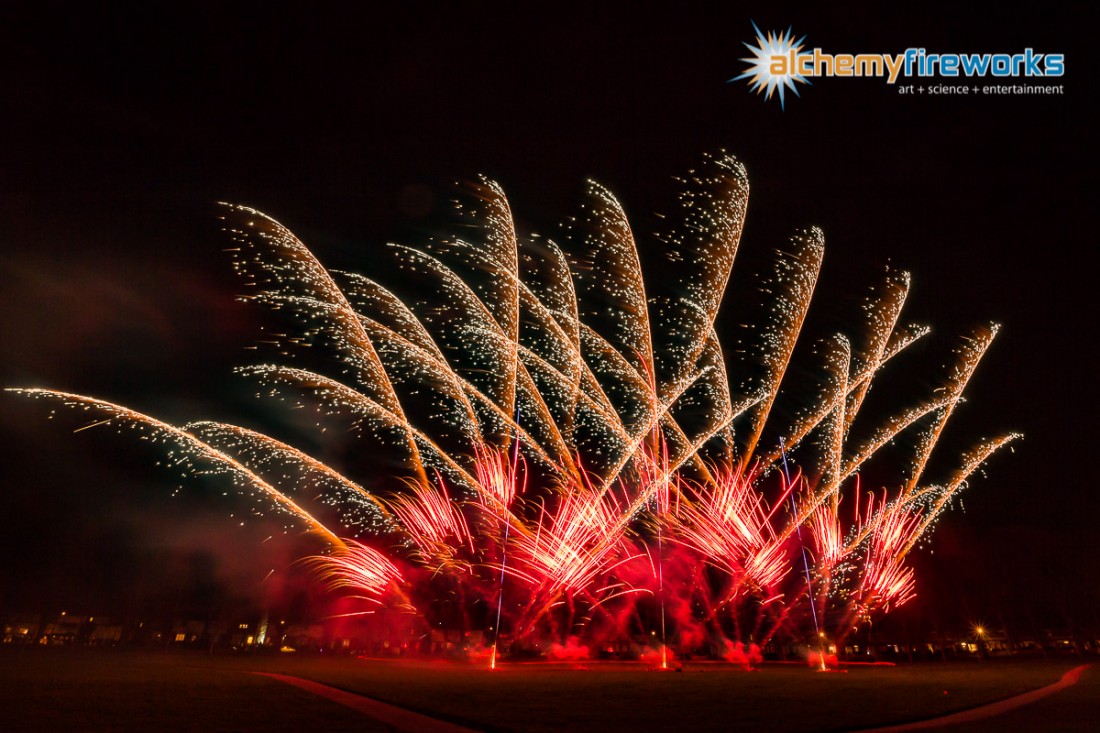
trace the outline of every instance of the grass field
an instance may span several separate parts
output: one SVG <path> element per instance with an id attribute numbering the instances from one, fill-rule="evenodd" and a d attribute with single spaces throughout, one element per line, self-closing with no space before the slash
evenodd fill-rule
<path id="1" fill-rule="evenodd" d="M 935 664 L 851 669 L 847 672 L 817 673 L 801 666 L 768 666 L 753 674 L 721 665 L 688 665 L 683 672 L 657 672 L 621 664 L 595 664 L 586 670 L 544 665 L 507 665 L 496 671 L 445 662 L 396 662 L 286 656 L 209 656 L 201 654 L 69 649 L 7 649 L 0 651 L 0 730 L 259 731 L 300 730 L 323 724 L 325 732 L 387 730 L 356 712 L 249 671 L 273 671 L 299 676 L 486 731 L 691 731 L 840 731 L 932 717 L 1003 698 L 1053 682 L 1079 660 Z M 1081 720 L 1095 720 L 1096 674 L 1087 674 L 1079 687 Z M 959 728 L 959 733 L 994 729 L 978 726 Z"/>

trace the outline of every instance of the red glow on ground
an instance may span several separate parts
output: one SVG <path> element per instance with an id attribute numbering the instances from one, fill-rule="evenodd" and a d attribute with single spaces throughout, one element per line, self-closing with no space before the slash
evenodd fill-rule
<path id="1" fill-rule="evenodd" d="M 810 651 L 807 658 L 808 663 L 811 668 L 818 668 L 824 671 L 828 670 L 830 671 L 839 669 L 840 664 L 836 653 L 823 655 L 819 652 L 815 651 Z"/>
<path id="2" fill-rule="evenodd" d="M 590 651 L 588 646 L 580 643 L 578 637 L 574 636 L 570 636 L 567 640 L 565 645 L 557 643 L 552 644 L 547 654 L 547 658 L 553 661 L 577 661 L 588 660 L 590 657 Z"/>

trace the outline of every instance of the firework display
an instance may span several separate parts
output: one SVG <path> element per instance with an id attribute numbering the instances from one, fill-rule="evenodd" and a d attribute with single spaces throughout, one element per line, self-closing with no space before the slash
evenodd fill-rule
<path id="1" fill-rule="evenodd" d="M 664 264 L 652 291 L 624 208 L 606 188 L 590 182 L 583 208 L 559 241 L 518 233 L 503 189 L 487 179 L 471 187 L 460 210 L 476 237 L 433 241 L 419 249 L 392 245 L 396 285 L 326 268 L 288 229 L 256 210 L 231 204 L 223 209 L 236 269 L 247 285 L 247 299 L 280 312 L 298 331 L 271 337 L 288 360 L 239 370 L 274 395 L 318 411 L 318 426 L 339 425 L 401 475 L 351 477 L 285 442 L 244 427 L 207 421 L 175 426 L 104 400 L 47 389 L 12 390 L 93 412 L 95 423 L 129 427 L 165 445 L 170 460 L 187 473 L 224 475 L 263 512 L 317 536 L 316 555 L 305 560 L 325 585 L 367 607 L 407 614 L 411 625 L 480 631 L 495 659 L 499 643 L 572 659 L 646 638 L 663 666 L 672 654 L 709 653 L 750 664 L 772 638 L 844 638 L 856 620 L 901 606 L 916 592 L 908 555 L 990 454 L 1017 438 L 1016 433 L 980 441 L 943 481 L 927 479 L 932 453 L 997 327 L 978 328 L 963 338 L 941 380 L 925 398 L 861 415 L 876 376 L 929 329 L 900 322 L 910 278 L 891 270 L 865 300 L 857 329 L 811 345 L 801 339 L 824 253 L 824 236 L 817 228 L 798 233 L 780 250 L 762 286 L 767 311 L 732 352 L 723 352 L 715 324 L 741 239 L 749 188 L 743 165 L 720 154 L 684 177 L 675 227 L 657 236 Z M 876 466 L 873 485 L 860 472 L 901 436 L 910 450 L 892 447 L 890 477 Z"/>

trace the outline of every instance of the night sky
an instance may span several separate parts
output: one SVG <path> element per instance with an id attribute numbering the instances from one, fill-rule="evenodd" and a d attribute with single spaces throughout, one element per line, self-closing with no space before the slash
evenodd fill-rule
<path id="1" fill-rule="evenodd" d="M 623 201 L 647 261 L 653 261 L 655 212 L 672 211 L 679 176 L 709 151 L 728 150 L 746 163 L 753 188 L 730 300 L 752 300 L 750 270 L 799 227 L 820 225 L 828 242 L 816 303 L 823 332 L 838 322 L 889 263 L 913 273 L 906 320 L 933 325 L 934 334 L 910 362 L 935 361 L 972 325 L 996 321 L 1004 328 L 976 374 L 942 448 L 949 459 L 978 437 L 1019 429 L 1027 438 L 991 461 L 934 538 L 952 564 L 979 563 L 987 577 L 1009 575 L 1020 555 L 1044 558 L 1021 584 L 1055 567 L 1072 595 L 1099 586 L 1095 470 L 1094 268 L 1095 229 L 1085 215 L 1096 192 L 1094 121 L 1084 107 L 1096 88 L 1085 70 L 1085 16 L 1043 5 L 1028 15 L 914 7 L 804 11 L 729 2 L 704 5 L 609 3 L 409 3 L 383 11 L 336 3 L 271 13 L 260 4 L 184 3 L 169 11 L 145 2 L 77 12 L 66 6 L 0 11 L 0 350 L 0 386 L 47 386 L 111 399 L 175 423 L 213 417 L 262 427 L 270 416 L 231 369 L 252 362 L 263 313 L 234 299 L 241 293 L 215 219 L 217 201 L 247 203 L 287 224 L 327 265 L 370 273 L 385 242 L 416 244 L 445 231 L 453 183 L 485 173 L 505 186 L 521 231 L 550 234 L 579 204 L 585 178 L 598 179 Z M 49 405 L 0 395 L 3 461 L 0 483 L 5 529 L 0 534 L 0 611 L 80 605 L 122 610 L 159 581 L 170 586 L 212 552 L 220 580 L 254 588 L 280 559 L 257 548 L 266 531 L 235 526 L 232 503 L 209 485 L 182 482 L 155 465 L 161 452 L 110 430 L 70 432 L 88 421 L 72 414 L 48 421 Z M 728 80 L 742 72 L 753 20 L 764 30 L 787 29 L 831 53 L 900 53 L 912 46 L 943 52 L 1060 52 L 1067 56 L 1062 96 L 907 97 L 878 79 L 820 79 L 781 107 Z M 918 591 L 949 605 L 963 580 L 938 576 L 934 565 L 918 579 Z"/>

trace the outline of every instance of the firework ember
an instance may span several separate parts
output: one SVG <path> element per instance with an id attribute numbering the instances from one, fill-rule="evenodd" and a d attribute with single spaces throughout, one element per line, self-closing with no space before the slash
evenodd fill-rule
<path id="1" fill-rule="evenodd" d="M 479 237 L 436 241 L 421 249 L 391 246 L 397 275 L 417 282 L 416 298 L 362 275 L 330 271 L 287 228 L 252 208 L 227 204 L 224 217 L 237 270 L 248 284 L 249 300 L 282 312 L 299 330 L 277 340 L 291 358 L 304 345 L 332 357 L 327 364 L 259 364 L 240 371 L 276 395 L 316 409 L 404 468 L 399 483 L 376 475 L 353 479 L 300 450 L 252 429 L 208 421 L 174 426 L 103 400 L 45 389 L 12 390 L 89 411 L 96 425 L 126 426 L 163 445 L 185 473 L 225 473 L 243 493 L 318 538 L 316 555 L 306 560 L 326 586 L 365 605 L 411 615 L 424 629 L 454 623 L 434 602 L 445 595 L 460 608 L 461 624 L 498 647 L 547 650 L 554 659 L 575 660 L 624 644 L 658 664 L 707 648 L 713 656 L 752 668 L 773 636 L 841 638 L 855 618 L 896 608 L 914 596 L 917 581 L 906 557 L 981 464 L 1017 435 L 982 441 L 941 484 L 926 479 L 934 449 L 996 331 L 995 325 L 967 334 L 938 386 L 922 399 L 883 409 L 886 419 L 861 413 L 877 375 L 929 329 L 900 323 L 909 275 L 891 270 L 865 301 L 859 327 L 805 349 L 804 332 L 826 245 L 819 229 L 798 233 L 780 250 L 762 286 L 768 313 L 729 360 L 714 326 L 740 241 L 749 191 L 744 168 L 732 158 L 717 155 L 682 180 L 679 225 L 657 237 L 668 258 L 657 290 L 648 290 L 634 233 L 618 200 L 601 185 L 590 183 L 583 210 L 558 242 L 518 233 L 501 186 L 486 180 L 472 187 L 460 213 Z M 873 492 L 860 487 L 862 469 L 899 436 L 914 447 L 889 478 L 876 466 Z M 801 385 L 787 375 L 817 373 L 796 409 L 780 408 Z"/>

